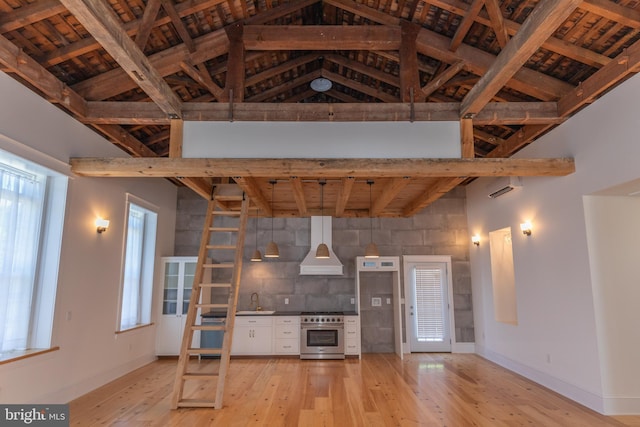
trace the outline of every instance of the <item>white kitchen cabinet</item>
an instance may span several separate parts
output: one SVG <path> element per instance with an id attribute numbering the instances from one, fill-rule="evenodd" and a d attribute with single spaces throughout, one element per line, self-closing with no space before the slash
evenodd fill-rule
<path id="1" fill-rule="evenodd" d="M 274 353 L 277 355 L 299 355 L 300 351 L 300 316 L 275 316 L 274 335 Z"/>
<path id="2" fill-rule="evenodd" d="M 360 322 L 359 316 L 344 316 L 344 339 L 345 355 L 356 355 L 360 358 L 361 354 Z"/>
<path id="3" fill-rule="evenodd" d="M 269 355 L 273 354 L 273 322 L 274 316 L 269 316 L 264 315 L 260 316 L 236 316 L 235 321 L 231 355 Z"/>
<path id="4" fill-rule="evenodd" d="M 162 280 L 162 313 L 158 321 L 156 344 L 156 355 L 179 355 L 192 288 L 197 262 L 197 257 L 165 257 L 161 259 L 163 273 Z M 194 332 L 193 347 L 198 347 L 200 342 L 199 331 Z"/>

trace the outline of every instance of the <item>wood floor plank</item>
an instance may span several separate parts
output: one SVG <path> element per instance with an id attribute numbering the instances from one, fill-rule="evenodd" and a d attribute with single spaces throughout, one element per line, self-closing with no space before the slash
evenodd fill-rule
<path id="1" fill-rule="evenodd" d="M 221 411 L 207 408 L 170 410 L 170 401 L 177 360 L 167 359 L 159 360 L 112 382 L 70 403 L 71 426 L 165 427 L 192 426 L 214 426 L 235 427 L 258 426 L 280 427 L 407 426 L 563 426 L 640 426 L 640 417 L 605 417 L 475 355 L 429 354 L 411 354 L 401 360 L 392 354 L 366 354 L 360 359 L 310 361 L 291 358 L 235 358 L 231 361 L 225 396 L 225 406 Z M 213 393 L 214 387 L 204 381 L 188 381 L 184 396 L 194 397 Z M 190 361 L 190 370 L 197 372 L 210 372 L 218 367 L 216 358 Z"/>

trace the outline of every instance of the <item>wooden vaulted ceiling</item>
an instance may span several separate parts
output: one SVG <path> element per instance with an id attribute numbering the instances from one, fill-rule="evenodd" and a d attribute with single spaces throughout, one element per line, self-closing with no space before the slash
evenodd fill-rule
<path id="1" fill-rule="evenodd" d="M 480 176 L 559 176 L 573 172 L 572 159 L 514 159 L 510 156 L 639 70 L 640 52 L 640 7 L 636 0 L 201 0 L 0 0 L 0 68 L 134 156 L 130 159 L 72 159 L 75 172 L 91 176 L 162 176 L 182 183 L 207 198 L 216 182 L 235 182 L 244 188 L 261 215 L 304 216 L 321 213 L 319 180 L 325 181 L 322 213 L 340 216 L 411 216 L 469 178 Z M 460 121 L 462 159 L 243 159 L 181 159 L 180 152 L 182 122 L 191 120 L 234 121 Z M 328 92 L 314 92 L 309 83 L 320 76 L 334 83 Z"/>

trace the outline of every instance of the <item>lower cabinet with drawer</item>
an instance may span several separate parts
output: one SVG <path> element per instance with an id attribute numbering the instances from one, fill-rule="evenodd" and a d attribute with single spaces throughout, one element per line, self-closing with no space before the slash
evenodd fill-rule
<path id="1" fill-rule="evenodd" d="M 277 316 L 273 319 L 275 320 L 274 331 L 274 352 L 278 355 L 299 355 L 300 349 L 300 320 L 299 316 Z"/>
<path id="2" fill-rule="evenodd" d="M 269 355 L 273 354 L 273 316 L 236 316 L 235 321 L 231 355 Z"/>
<path id="3" fill-rule="evenodd" d="M 345 355 L 355 355 L 361 357 L 360 323 L 359 316 L 344 316 L 344 343 Z"/>

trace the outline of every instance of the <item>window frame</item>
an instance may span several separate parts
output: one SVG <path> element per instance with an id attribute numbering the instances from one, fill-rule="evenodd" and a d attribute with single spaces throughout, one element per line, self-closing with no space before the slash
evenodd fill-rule
<path id="1" fill-rule="evenodd" d="M 126 196 L 124 219 L 124 224 L 121 267 L 118 308 L 116 323 L 116 334 L 134 330 L 153 324 L 152 320 L 153 312 L 155 262 L 157 245 L 157 229 L 159 208 L 155 205 L 128 192 Z M 125 296 L 125 280 L 129 226 L 130 209 L 132 205 L 145 211 L 143 245 L 141 264 L 141 281 L 139 289 L 140 306 L 137 315 L 138 319 L 135 324 L 122 325 L 122 318 L 124 309 L 123 305 Z"/>
<path id="2" fill-rule="evenodd" d="M 60 172 L 59 168 L 52 168 L 49 160 L 38 157 L 34 161 L 28 153 L 22 153 L 17 154 L 3 145 L 0 149 L 0 162 L 10 168 L 29 174 L 38 175 L 44 188 L 39 215 L 39 230 L 37 236 L 37 244 L 30 302 L 29 324 L 26 339 L 26 348 L 7 349 L 0 353 L 0 363 L 5 363 L 33 355 L 40 354 L 59 348 L 52 345 L 54 319 L 62 245 L 62 238 L 64 227 L 65 210 L 67 201 L 68 175 Z"/>

